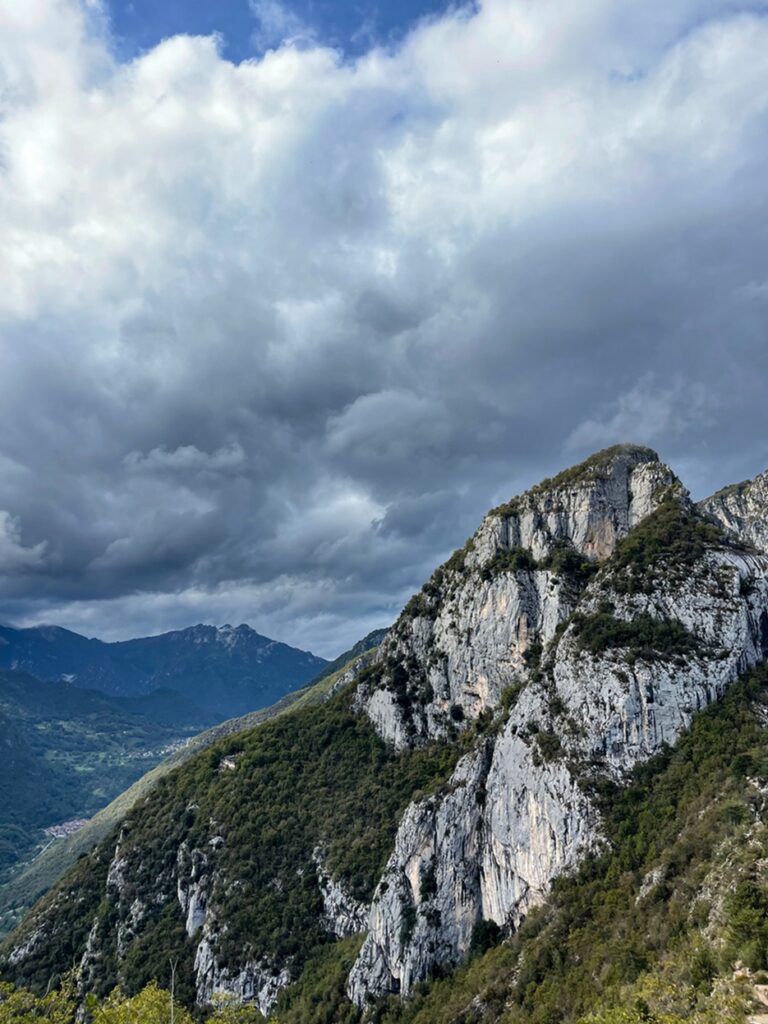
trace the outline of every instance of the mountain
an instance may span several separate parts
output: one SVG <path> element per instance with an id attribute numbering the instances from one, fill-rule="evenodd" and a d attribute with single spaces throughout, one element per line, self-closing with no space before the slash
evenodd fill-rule
<path id="1" fill-rule="evenodd" d="M 21 629 L 0 626 L 0 667 L 24 671 L 44 681 L 66 681 L 78 687 L 96 689 L 116 697 L 146 696 L 158 690 L 175 691 L 216 719 L 241 715 L 268 705 L 312 679 L 326 664 L 326 660 L 263 637 L 247 625 L 218 627 L 200 625 L 155 636 L 112 643 L 87 638 L 53 625 Z"/>
<path id="2" fill-rule="evenodd" d="M 327 664 L 313 681 L 318 682 L 336 673 L 349 663 L 369 651 L 379 646 L 389 631 L 389 628 L 381 628 L 371 632 L 357 642 L 349 649 Z"/>
<path id="3" fill-rule="evenodd" d="M 768 550 L 768 520 L 765 516 L 765 510 L 768 505 L 768 470 L 754 479 L 726 487 L 699 503 L 699 510 L 717 521 L 729 532 L 753 544 L 761 550 Z"/>
<path id="4" fill-rule="evenodd" d="M 249 729 L 289 711 L 320 703 L 359 659 L 354 657 L 334 673 L 322 673 L 322 677 L 303 688 L 292 692 L 270 707 L 216 725 L 190 738 L 179 748 L 175 749 L 97 813 L 77 831 L 53 844 L 49 843 L 23 868 L 0 884 L 0 936 L 4 936 L 15 927 L 24 912 L 52 886 L 68 867 L 80 857 L 90 852 L 122 819 L 135 804 L 147 795 L 160 779 L 200 751 L 229 736 Z M 368 651 L 367 637 L 351 649 Z M 154 699 L 153 695 L 135 700 L 138 705 Z M 15 772 L 8 779 L 24 776 Z M 106 701 L 119 701 L 115 698 L 101 698 Z"/>
<path id="5" fill-rule="evenodd" d="M 488 513 L 471 539 L 431 576 L 374 652 L 352 664 L 316 702 L 222 738 L 168 773 L 36 907 L 2 949 L 3 977 L 41 991 L 76 961 L 82 990 L 102 995 L 118 982 L 131 993 L 167 975 L 169 957 L 178 962 L 177 995 L 202 1010 L 221 994 L 254 1004 L 281 1024 L 377 1021 L 621 1024 L 744 1021 L 768 971 L 768 831 L 764 825 L 768 784 L 768 558 L 760 549 L 768 512 L 757 485 L 741 487 L 737 505 L 717 498 L 694 506 L 677 477 L 649 449 L 627 445 L 605 450 Z"/>

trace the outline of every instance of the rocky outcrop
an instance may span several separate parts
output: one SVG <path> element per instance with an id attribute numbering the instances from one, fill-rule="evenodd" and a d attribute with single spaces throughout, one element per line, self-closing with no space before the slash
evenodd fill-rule
<path id="1" fill-rule="evenodd" d="M 545 559 L 557 545 L 565 542 L 587 558 L 599 560 L 609 557 L 619 540 L 656 508 L 667 487 L 680 485 L 676 477 L 651 449 L 630 445 L 620 445 L 601 452 L 550 480 L 546 480 L 522 495 L 488 514 L 475 535 L 473 547 L 467 558 L 468 567 L 481 567 L 491 561 L 498 552 L 517 547 L 529 550 L 534 559 Z"/>
<path id="2" fill-rule="evenodd" d="M 620 781 L 636 763 L 657 751 L 662 745 L 674 743 L 695 714 L 721 695 L 731 681 L 768 655 L 768 556 L 741 554 L 730 550 L 709 551 L 697 564 L 676 573 L 671 565 L 650 592 L 631 594 L 615 591 L 611 569 L 590 588 L 580 606 L 580 615 L 593 616 L 609 603 L 614 621 L 636 623 L 641 617 L 659 622 L 680 624 L 691 639 L 687 652 L 676 647 L 648 658 L 617 646 L 593 655 L 580 644 L 578 622 L 569 626 L 555 652 L 552 670 L 555 698 L 565 706 L 580 729 L 569 746 L 585 759 L 600 757 L 605 770 Z"/>
<path id="3" fill-rule="evenodd" d="M 177 853 L 177 898 L 185 918 L 185 928 L 189 938 L 193 938 L 206 923 L 210 878 L 210 869 L 209 858 L 204 851 L 197 849 L 190 850 L 186 843 L 182 843 Z M 214 849 L 223 842 L 219 836 L 210 841 Z"/>
<path id="4" fill-rule="evenodd" d="M 768 551 L 768 472 L 764 472 L 752 480 L 726 487 L 699 503 L 700 510 L 715 519 L 729 532 L 762 551 Z"/>
<path id="5" fill-rule="evenodd" d="M 369 933 L 348 982 L 351 998 L 362 1006 L 368 993 L 407 993 L 414 983 L 427 977 L 435 963 L 454 964 L 468 948 L 479 911 L 481 896 L 480 860 L 482 808 L 478 800 L 488 771 L 489 749 L 485 746 L 460 760 L 450 782 L 450 791 L 442 798 L 435 797 L 410 805 L 400 826 L 394 850 L 376 892 L 370 914 Z"/>
<path id="6" fill-rule="evenodd" d="M 436 968 L 458 963 L 467 955 L 475 923 L 485 918 L 510 931 L 546 895 L 553 879 L 602 842 L 599 810 L 589 795 L 591 779 L 598 775 L 622 782 L 636 764 L 677 739 L 696 713 L 717 698 L 738 675 L 768 655 L 768 557 L 745 552 L 698 529 L 699 521 L 681 490 L 666 491 L 665 507 L 648 522 L 647 550 L 654 553 L 668 531 L 673 540 L 648 567 L 645 549 L 635 554 L 646 575 L 640 578 L 624 560 L 604 562 L 578 597 L 577 614 L 562 617 L 560 629 L 537 629 L 540 652 L 516 677 L 521 692 L 508 714 L 489 698 L 498 733 L 460 763 L 444 796 L 413 804 L 403 818 L 392 857 L 374 898 L 367 937 L 347 984 L 350 998 L 361 1008 L 372 994 L 407 993 Z M 499 673 L 509 670 L 509 652 L 498 646 Z M 478 605 L 486 598 L 483 580 L 474 577 Z M 426 875 L 435 882 L 427 900 L 420 880 Z M 376 691 L 367 700 L 376 709 Z M 463 595 L 470 607 L 468 582 Z M 396 740 L 409 739 L 404 729 Z"/>
<path id="7" fill-rule="evenodd" d="M 314 850 L 313 859 L 317 869 L 318 882 L 323 898 L 322 924 L 328 933 L 338 938 L 345 938 L 360 933 L 366 929 L 368 917 L 368 906 L 355 899 L 338 880 L 334 879 L 324 866 L 324 858 L 322 849 L 318 847 Z"/>
<path id="8" fill-rule="evenodd" d="M 216 955 L 210 932 L 205 932 L 197 948 L 194 963 L 197 1003 L 201 1006 L 209 1005 L 220 998 L 239 1004 L 256 1004 L 265 1018 L 271 1012 L 279 994 L 291 981 L 289 964 L 277 970 L 266 957 L 260 961 L 248 959 L 239 969 L 221 965 Z"/>
<path id="9" fill-rule="evenodd" d="M 490 513 L 463 550 L 446 563 L 411 602 L 379 648 L 376 658 L 379 672 L 358 685 L 357 707 L 366 713 L 382 736 L 400 748 L 451 734 L 459 722 L 469 722 L 498 705 L 503 689 L 528 676 L 528 659 L 532 646 L 551 641 L 558 627 L 574 609 L 585 577 L 578 564 L 608 557 L 619 540 L 654 509 L 671 488 L 682 489 L 672 473 L 651 450 L 634 446 L 619 446 L 598 455 Z"/>

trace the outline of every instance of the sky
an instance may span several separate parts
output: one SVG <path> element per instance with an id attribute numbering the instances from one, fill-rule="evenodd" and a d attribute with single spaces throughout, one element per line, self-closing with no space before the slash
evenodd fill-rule
<path id="1" fill-rule="evenodd" d="M 297 0 L 289 5 L 269 0 L 152 0 L 110 0 L 107 7 L 113 51 L 121 61 L 130 60 L 155 46 L 164 39 L 179 34 L 221 36 L 221 55 L 234 63 L 260 55 L 285 41 L 304 46 L 320 44 L 338 49 L 348 58 L 359 56 L 375 45 L 397 46 L 415 23 L 446 11 L 450 5 L 446 0 L 389 0 L 385 4 L 369 0 Z"/>
<path id="2" fill-rule="evenodd" d="M 223 3 L 73 0 L 0 0 L 0 619 L 19 625 L 52 622 L 111 640 L 199 623 L 247 622 L 265 634 L 330 657 L 395 616 L 409 595 L 475 529 L 486 509 L 598 449 L 622 440 L 652 445 L 698 497 L 768 468 L 768 185 L 768 8 L 707 0 L 582 0 L 486 0 L 475 5 Z"/>

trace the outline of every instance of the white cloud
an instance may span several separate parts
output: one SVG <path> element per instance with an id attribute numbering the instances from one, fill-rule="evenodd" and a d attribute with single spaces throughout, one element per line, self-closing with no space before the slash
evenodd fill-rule
<path id="1" fill-rule="evenodd" d="M 296 45 L 313 43 L 316 35 L 308 25 L 284 4 L 276 0 L 249 0 L 249 7 L 258 24 L 258 28 L 252 36 L 257 49 L 262 50 L 285 43 Z"/>
<path id="2" fill-rule="evenodd" d="M 223 611 L 229 592 L 251 594 L 248 617 L 315 638 L 320 617 L 329 635 L 354 639 L 378 608 L 389 608 L 443 554 L 456 546 L 506 481 L 530 481 L 559 467 L 561 453 L 621 438 L 649 439 L 674 459 L 695 443 L 714 483 L 724 482 L 726 454 L 750 438 L 750 459 L 765 459 L 764 324 L 758 289 L 768 257 L 768 229 L 762 211 L 768 155 L 768 26 L 762 6 L 738 12 L 725 0 L 674 0 L 664 5 L 592 0 L 565 9 L 553 0 L 492 0 L 422 23 L 398 49 L 374 49 L 354 63 L 310 41 L 281 5 L 255 4 L 269 53 L 236 66 L 223 58 L 216 39 L 176 36 L 123 66 L 114 60 L 100 7 L 71 0 L 0 0 L 0 439 L 3 506 L 24 524 L 24 547 L 5 524 L 5 543 L 29 569 L 45 561 L 47 580 L 0 577 L 4 615 L 42 608 L 118 622 L 120 601 L 134 630 L 142 605 L 186 608 L 184 594 Z M 268 596 L 283 585 L 310 596 L 279 619 Z M 436 525 L 428 534 L 414 522 L 422 512 Z"/>
<path id="3" fill-rule="evenodd" d="M 38 569 L 43 566 L 46 550 L 46 542 L 41 542 L 33 546 L 24 546 L 22 542 L 21 525 L 18 518 L 12 516 L 6 511 L 0 509 L 0 573 L 11 574 Z"/>

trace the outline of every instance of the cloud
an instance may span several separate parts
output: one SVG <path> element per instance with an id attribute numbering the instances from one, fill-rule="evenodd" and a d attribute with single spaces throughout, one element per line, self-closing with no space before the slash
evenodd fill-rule
<path id="1" fill-rule="evenodd" d="M 649 445 L 674 438 L 704 424 L 713 411 L 708 393 L 701 384 L 690 384 L 683 380 L 678 380 L 668 386 L 661 387 L 649 376 L 645 376 L 631 389 L 610 402 L 604 415 L 600 418 L 590 417 L 576 427 L 566 441 L 566 450 L 577 452 L 591 451 L 618 443 L 627 438 Z"/>
<path id="2" fill-rule="evenodd" d="M 127 454 L 123 462 L 128 470 L 139 473 L 218 473 L 232 471 L 242 468 L 245 462 L 245 453 L 238 441 L 231 444 L 209 453 L 200 451 L 195 445 L 184 445 L 170 451 L 163 447 L 156 447 L 145 455 L 135 451 Z"/>
<path id="3" fill-rule="evenodd" d="M 38 569 L 43 565 L 47 543 L 41 542 L 31 547 L 25 547 L 22 543 L 20 520 L 10 515 L 7 511 L 0 510 L 0 573 L 9 574 Z"/>
<path id="4" fill-rule="evenodd" d="M 764 4 L 735 9 L 723 0 L 674 0 L 663 7 L 589 0 L 564 13 L 561 3 L 487 0 L 421 23 L 396 47 L 374 48 L 353 62 L 314 42 L 281 6 L 256 5 L 264 56 L 236 65 L 224 59 L 215 38 L 176 36 L 123 65 L 115 61 L 102 8 L 69 0 L 0 5 L 0 380 L 0 485 L 3 495 L 0 613 L 4 619 L 46 619 L 115 636 L 183 625 L 191 619 L 247 620 L 263 631 L 327 654 L 389 618 L 441 558 L 461 543 L 487 508 L 592 448 L 620 439 L 649 440 L 702 491 L 768 466 L 764 271 L 768 258 L 768 224 L 762 214 L 768 153 L 768 23 Z"/>
<path id="5" fill-rule="evenodd" d="M 253 43 L 259 51 L 285 43 L 292 45 L 308 45 L 315 41 L 315 33 L 298 15 L 278 0 L 249 0 L 250 9 L 259 26 L 253 34 Z"/>

